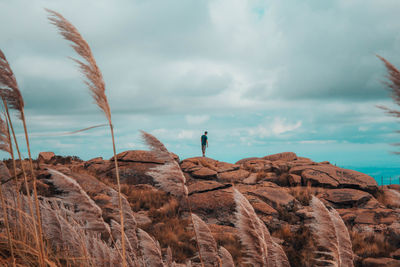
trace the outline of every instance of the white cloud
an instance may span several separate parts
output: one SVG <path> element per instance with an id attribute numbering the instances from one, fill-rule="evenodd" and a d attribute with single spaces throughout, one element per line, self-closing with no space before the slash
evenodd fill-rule
<path id="1" fill-rule="evenodd" d="M 190 130 L 181 130 L 178 134 L 178 136 L 177 134 L 178 139 L 193 139 L 195 134 L 195 132 Z"/>
<path id="2" fill-rule="evenodd" d="M 258 136 L 256 137 L 262 138 L 274 136 L 278 136 L 282 134 L 288 133 L 298 129 L 302 126 L 302 121 L 298 121 L 294 123 L 286 122 L 288 121 L 284 118 L 280 118 L 278 117 L 274 119 L 272 123 L 266 124 L 261 124 L 254 128 L 250 128 L 248 131 L 249 135 L 254 136 Z"/>
<path id="3" fill-rule="evenodd" d="M 302 140 L 304 141 L 300 141 L 297 143 L 304 144 L 330 144 L 338 142 L 335 140 Z"/>
<path id="4" fill-rule="evenodd" d="M 186 115 L 185 118 L 186 122 L 191 125 L 195 125 L 202 124 L 206 122 L 210 119 L 210 116 L 206 115 Z"/>
<path id="5" fill-rule="evenodd" d="M 302 123 L 302 121 L 298 121 L 295 123 L 288 123 L 287 124 L 286 119 L 276 118 L 273 123 L 272 126 L 272 132 L 276 135 L 277 135 L 293 131 L 301 127 Z"/>

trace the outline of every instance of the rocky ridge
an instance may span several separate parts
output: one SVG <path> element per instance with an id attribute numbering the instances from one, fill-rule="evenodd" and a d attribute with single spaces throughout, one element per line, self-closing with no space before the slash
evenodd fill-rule
<path id="1" fill-rule="evenodd" d="M 241 256 L 235 249 L 239 246 L 234 225 L 235 204 L 232 193 L 234 187 L 244 194 L 277 241 L 282 244 L 293 266 L 309 266 L 306 259 L 307 251 L 308 238 L 307 225 L 311 218 L 309 202 L 311 195 L 315 195 L 321 199 L 325 205 L 336 209 L 348 227 L 353 243 L 353 249 L 357 256 L 355 260 L 357 266 L 400 266 L 399 248 L 400 244 L 400 186 L 378 186 L 373 178 L 360 172 L 340 168 L 327 162 L 314 162 L 307 158 L 299 157 L 290 151 L 258 158 L 243 159 L 233 164 L 206 158 L 198 157 L 180 160 L 178 156 L 174 155 L 186 177 L 192 211 L 201 217 L 209 226 L 217 241 L 225 246 L 238 261 Z M 86 161 L 80 161 L 73 157 L 68 160 L 49 153 L 38 156 L 37 167 L 40 196 L 61 200 L 76 209 L 76 214 L 85 218 L 88 230 L 99 233 L 105 239 L 109 233 L 118 236 L 118 215 L 116 210 L 115 173 L 113 159 L 106 160 L 97 158 Z M 155 214 L 167 214 L 168 210 L 177 207 L 172 197 L 165 194 L 158 189 L 152 176 L 148 174 L 149 170 L 165 163 L 150 151 L 124 151 L 117 156 L 121 176 L 121 182 L 125 188 L 124 206 L 128 209 L 125 216 L 135 216 L 129 220 L 133 230 L 138 223 L 156 237 L 165 225 L 155 219 Z M 137 195 L 140 193 L 144 199 L 148 194 L 152 200 L 159 199 L 159 203 L 151 207 L 144 205 L 137 207 Z M 2 180 L 6 179 L 8 171 L 3 163 L 0 169 Z M 385 248 L 367 249 L 361 247 L 375 243 Z M 85 202 L 74 203 L 74 198 L 78 195 L 84 195 Z M 132 246 L 137 246 L 136 238 L 132 233 L 130 241 Z M 171 246 L 179 247 L 180 240 L 176 240 Z M 162 247 L 166 244 L 170 245 L 168 240 L 161 243 Z M 294 240 L 302 235 L 305 240 Z M 11 168 L 10 161 L 5 163 Z"/>

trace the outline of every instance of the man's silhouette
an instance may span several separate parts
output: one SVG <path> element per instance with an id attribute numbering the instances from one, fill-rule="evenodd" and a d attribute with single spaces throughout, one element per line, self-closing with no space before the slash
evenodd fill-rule
<path id="1" fill-rule="evenodd" d="M 205 157 L 206 146 L 207 148 L 208 146 L 208 142 L 207 131 L 205 131 L 203 135 L 201 137 L 201 145 L 203 157 Z"/>

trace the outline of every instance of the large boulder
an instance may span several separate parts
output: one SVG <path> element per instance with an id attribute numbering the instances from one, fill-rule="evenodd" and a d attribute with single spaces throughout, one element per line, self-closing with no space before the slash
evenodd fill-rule
<path id="1" fill-rule="evenodd" d="M 190 194 L 189 199 L 191 205 L 192 211 L 200 216 L 208 218 L 208 222 L 211 223 L 234 226 L 234 217 L 235 205 L 233 197 L 233 192 L 231 188 L 227 188 L 227 189 L 207 191 L 206 192 Z"/>
<path id="2" fill-rule="evenodd" d="M 286 188 L 280 187 L 272 183 L 268 182 L 264 182 L 259 185 L 243 185 L 238 187 L 239 191 L 244 194 L 252 195 L 257 197 L 271 206 L 275 209 L 282 207 L 291 210 L 300 203 L 296 200 L 293 196 L 289 194 Z"/>
<path id="3" fill-rule="evenodd" d="M 311 185 L 332 188 L 343 187 L 352 188 L 356 188 L 367 191 L 371 191 L 373 192 L 377 190 L 377 184 L 375 180 L 371 177 L 365 174 L 352 170 L 344 169 L 328 164 L 321 164 L 317 165 L 308 165 L 296 166 L 290 169 L 289 173 L 299 175 L 302 177 L 302 182 L 306 184 L 310 183 Z"/>
<path id="4" fill-rule="evenodd" d="M 354 189 L 347 189 L 344 188 L 340 189 L 330 189 L 326 190 L 318 196 L 328 201 L 333 204 L 336 208 L 351 207 L 357 207 L 365 203 L 371 199 L 373 197 L 369 193 L 362 191 Z"/>
<path id="5" fill-rule="evenodd" d="M 284 161 L 292 161 L 297 159 L 297 155 L 295 153 L 291 152 L 281 152 L 283 153 L 279 153 L 271 155 L 266 156 L 262 159 L 270 160 L 271 161 L 275 161 L 279 160 Z"/>
<path id="6" fill-rule="evenodd" d="M 232 186 L 230 185 L 225 185 L 220 183 L 216 181 L 210 180 L 193 180 L 188 187 L 188 191 L 189 195 L 196 193 L 203 193 L 208 191 L 212 191 L 220 189 L 222 189 Z"/>
<path id="7" fill-rule="evenodd" d="M 193 157 L 195 158 L 190 158 L 186 159 L 181 162 L 181 167 L 184 172 L 190 172 L 188 173 L 194 172 L 202 168 L 207 168 L 216 172 L 216 173 L 220 173 L 238 170 L 240 166 L 239 165 L 215 160 L 210 158 L 202 157 Z"/>
<path id="8" fill-rule="evenodd" d="M 220 173 L 218 176 L 218 180 L 222 182 L 227 182 L 234 183 L 243 181 L 246 178 L 251 174 L 248 171 L 244 170 L 233 170 L 235 171 L 231 171 Z"/>
<path id="9" fill-rule="evenodd" d="M 191 173 L 191 174 L 194 178 L 203 179 L 216 179 L 217 175 L 217 172 L 213 170 L 206 167 L 203 167 L 199 169 Z"/>
<path id="10" fill-rule="evenodd" d="M 153 151 L 131 150 L 132 151 L 127 151 L 117 154 L 117 158 L 121 183 L 132 184 L 147 184 L 154 185 L 155 183 L 154 179 L 149 173 L 151 169 L 164 164 L 166 160 L 160 159 Z M 85 168 L 94 171 L 96 175 L 100 176 L 101 178 L 108 179 L 112 181 L 116 181 L 116 176 L 114 159 L 113 156 L 110 160 L 104 161 L 100 158 L 96 158 L 84 163 Z M 174 154 L 171 156 L 175 157 Z"/>
<path id="11" fill-rule="evenodd" d="M 386 205 L 387 207 L 394 208 L 400 208 L 400 191 L 385 186 L 381 188 L 381 189 L 379 192 L 381 195 L 382 204 Z"/>
<path id="12" fill-rule="evenodd" d="M 382 224 L 383 225 L 391 225 L 396 222 L 400 219 L 400 213 L 396 212 L 395 210 L 382 208 L 371 209 L 355 208 L 350 209 L 338 209 L 338 211 L 343 218 L 345 220 L 351 223 L 359 224 L 378 225 Z"/>
<path id="13" fill-rule="evenodd" d="M 53 152 L 40 152 L 37 159 L 40 163 L 46 163 L 50 162 L 50 161 L 54 156 L 55 158 L 55 153 Z"/>

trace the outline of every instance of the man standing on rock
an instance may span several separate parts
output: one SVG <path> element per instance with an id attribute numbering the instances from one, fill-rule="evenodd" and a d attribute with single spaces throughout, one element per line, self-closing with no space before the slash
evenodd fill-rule
<path id="1" fill-rule="evenodd" d="M 209 132 L 205 131 L 203 135 L 201 137 L 201 144 L 203 157 L 205 157 L 206 146 L 207 148 L 208 146 L 208 140 L 207 133 Z"/>

